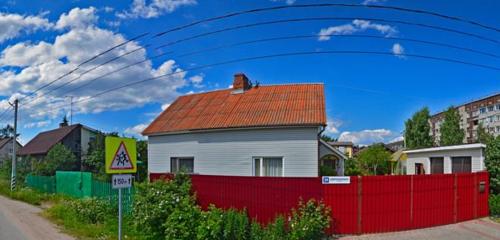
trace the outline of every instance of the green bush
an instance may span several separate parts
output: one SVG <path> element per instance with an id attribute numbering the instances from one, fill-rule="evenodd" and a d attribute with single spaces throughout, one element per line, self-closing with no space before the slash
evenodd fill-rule
<path id="1" fill-rule="evenodd" d="M 495 194 L 491 194 L 489 198 L 489 205 L 490 215 L 494 217 L 500 217 L 500 194 L 494 195 Z"/>
<path id="2" fill-rule="evenodd" d="M 163 226 L 165 229 L 165 240 L 189 240 L 196 239 L 196 232 L 195 230 L 199 224 L 199 220 L 201 213 L 200 208 L 195 204 L 193 199 L 189 198 L 182 198 L 178 203 L 176 207 L 173 211 L 167 218 Z"/>
<path id="3" fill-rule="evenodd" d="M 68 200 L 67 203 L 77 214 L 78 218 L 82 221 L 88 223 L 96 224 L 97 223 L 103 223 L 105 219 L 109 216 L 115 215 L 118 211 L 110 205 L 108 201 L 96 198 L 85 198 L 87 199 L 82 199 Z"/>
<path id="4" fill-rule="evenodd" d="M 209 205 L 208 211 L 203 212 L 200 217 L 200 222 L 196 229 L 197 233 L 197 239 L 221 239 L 223 235 L 224 213 L 222 209 L 217 208 L 213 205 Z"/>
<path id="5" fill-rule="evenodd" d="M 134 223 L 133 226 L 136 231 L 144 235 L 146 239 L 159 239 L 164 238 L 165 230 L 165 222 L 169 217 L 178 207 L 179 203 L 187 199 L 194 204 L 194 199 L 191 195 L 190 191 L 191 185 L 189 178 L 182 174 L 178 174 L 173 180 L 165 181 L 156 181 L 152 183 L 141 183 L 136 185 L 136 192 L 134 199 L 132 215 L 134 219 Z"/>
<path id="6" fill-rule="evenodd" d="M 276 217 L 274 222 L 268 224 L 264 231 L 264 239 L 273 240 L 281 240 L 288 239 L 287 237 L 287 233 L 286 224 L 284 216 L 280 215 Z"/>
<path id="7" fill-rule="evenodd" d="M 224 218 L 224 224 L 223 239 L 239 239 L 243 240 L 249 238 L 249 233 L 250 223 L 247 214 L 245 210 L 241 211 L 234 209 L 230 209 L 225 211 Z"/>
<path id="8" fill-rule="evenodd" d="M 43 176 L 54 176 L 57 171 L 66 171 L 77 170 L 79 167 L 77 160 L 74 154 L 67 148 L 63 144 L 59 143 L 54 145 L 51 149 L 47 154 L 44 159 L 38 162 L 34 160 L 34 166 L 35 170 L 33 174 Z"/>
<path id="9" fill-rule="evenodd" d="M 253 221 L 250 226 L 250 239 L 253 240 L 265 240 L 265 233 L 262 227 L 258 222 L 254 221 Z"/>
<path id="10" fill-rule="evenodd" d="M 324 166 L 320 166 L 320 175 L 323 176 L 336 176 L 337 174 L 336 170 L 333 168 L 329 166 L 323 165 Z"/>
<path id="11" fill-rule="evenodd" d="M 319 239 L 323 238 L 325 234 L 325 230 L 329 227 L 331 219 L 330 216 L 330 209 L 326 207 L 323 203 L 311 200 L 305 203 L 300 199 L 298 209 L 292 209 L 292 213 L 291 218 L 289 225 L 290 232 L 289 233 L 289 239 L 295 240 L 308 239 Z"/>

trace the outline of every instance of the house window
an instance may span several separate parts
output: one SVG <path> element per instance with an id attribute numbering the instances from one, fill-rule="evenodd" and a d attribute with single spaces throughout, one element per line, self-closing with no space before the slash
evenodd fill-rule
<path id="1" fill-rule="evenodd" d="M 496 129 L 497 132 L 500 133 L 500 126 L 497 126 Z"/>
<path id="2" fill-rule="evenodd" d="M 500 104 L 497 104 L 496 107 L 497 110 L 500 110 Z"/>
<path id="3" fill-rule="evenodd" d="M 494 106 L 492 105 L 493 106 L 488 106 L 488 111 L 493 111 L 494 110 Z"/>
<path id="4" fill-rule="evenodd" d="M 431 174 L 443 174 L 444 172 L 444 158 L 442 157 L 432 157 L 430 158 L 431 170 Z"/>
<path id="5" fill-rule="evenodd" d="M 253 158 L 254 164 L 254 176 L 279 176 L 279 177 L 283 176 L 283 158 L 281 157 L 255 157 Z"/>
<path id="6" fill-rule="evenodd" d="M 469 156 L 461 156 L 459 157 L 451 157 L 452 163 L 452 173 L 468 173 L 472 172 L 471 167 L 471 157 Z"/>
<path id="7" fill-rule="evenodd" d="M 486 113 L 486 108 L 482 107 L 484 108 L 480 108 L 480 110 L 479 108 L 480 114 Z"/>
<path id="8" fill-rule="evenodd" d="M 424 165 L 421 163 L 415 163 L 415 174 L 417 175 L 421 175 L 425 174 L 425 172 Z"/>
<path id="9" fill-rule="evenodd" d="M 193 173 L 194 171 L 194 158 L 192 157 L 172 157 L 171 160 L 171 172 L 175 172 L 174 173 L 182 171 L 188 173 Z"/>

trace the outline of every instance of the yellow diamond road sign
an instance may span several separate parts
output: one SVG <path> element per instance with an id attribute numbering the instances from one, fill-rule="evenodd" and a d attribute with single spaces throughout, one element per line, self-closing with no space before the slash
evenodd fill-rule
<path id="1" fill-rule="evenodd" d="M 110 174 L 131 173 L 135 173 L 137 170 L 137 165 L 136 140 L 128 138 L 110 137 L 106 137 L 105 142 L 105 153 L 106 157 L 105 161 L 106 169 L 106 173 Z"/>

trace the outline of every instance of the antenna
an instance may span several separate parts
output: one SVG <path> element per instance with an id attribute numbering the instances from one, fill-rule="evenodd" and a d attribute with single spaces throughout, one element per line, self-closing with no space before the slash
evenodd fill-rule
<path id="1" fill-rule="evenodd" d="M 73 114 L 73 100 L 74 96 L 65 96 L 70 98 L 70 125 L 72 125 L 73 121 L 72 122 Z"/>

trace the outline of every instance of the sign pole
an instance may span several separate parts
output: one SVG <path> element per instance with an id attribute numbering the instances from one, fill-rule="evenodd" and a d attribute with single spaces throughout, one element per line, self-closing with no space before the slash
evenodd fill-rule
<path id="1" fill-rule="evenodd" d="M 118 191 L 118 240 L 121 240 L 122 238 L 122 188 L 119 188 Z"/>

